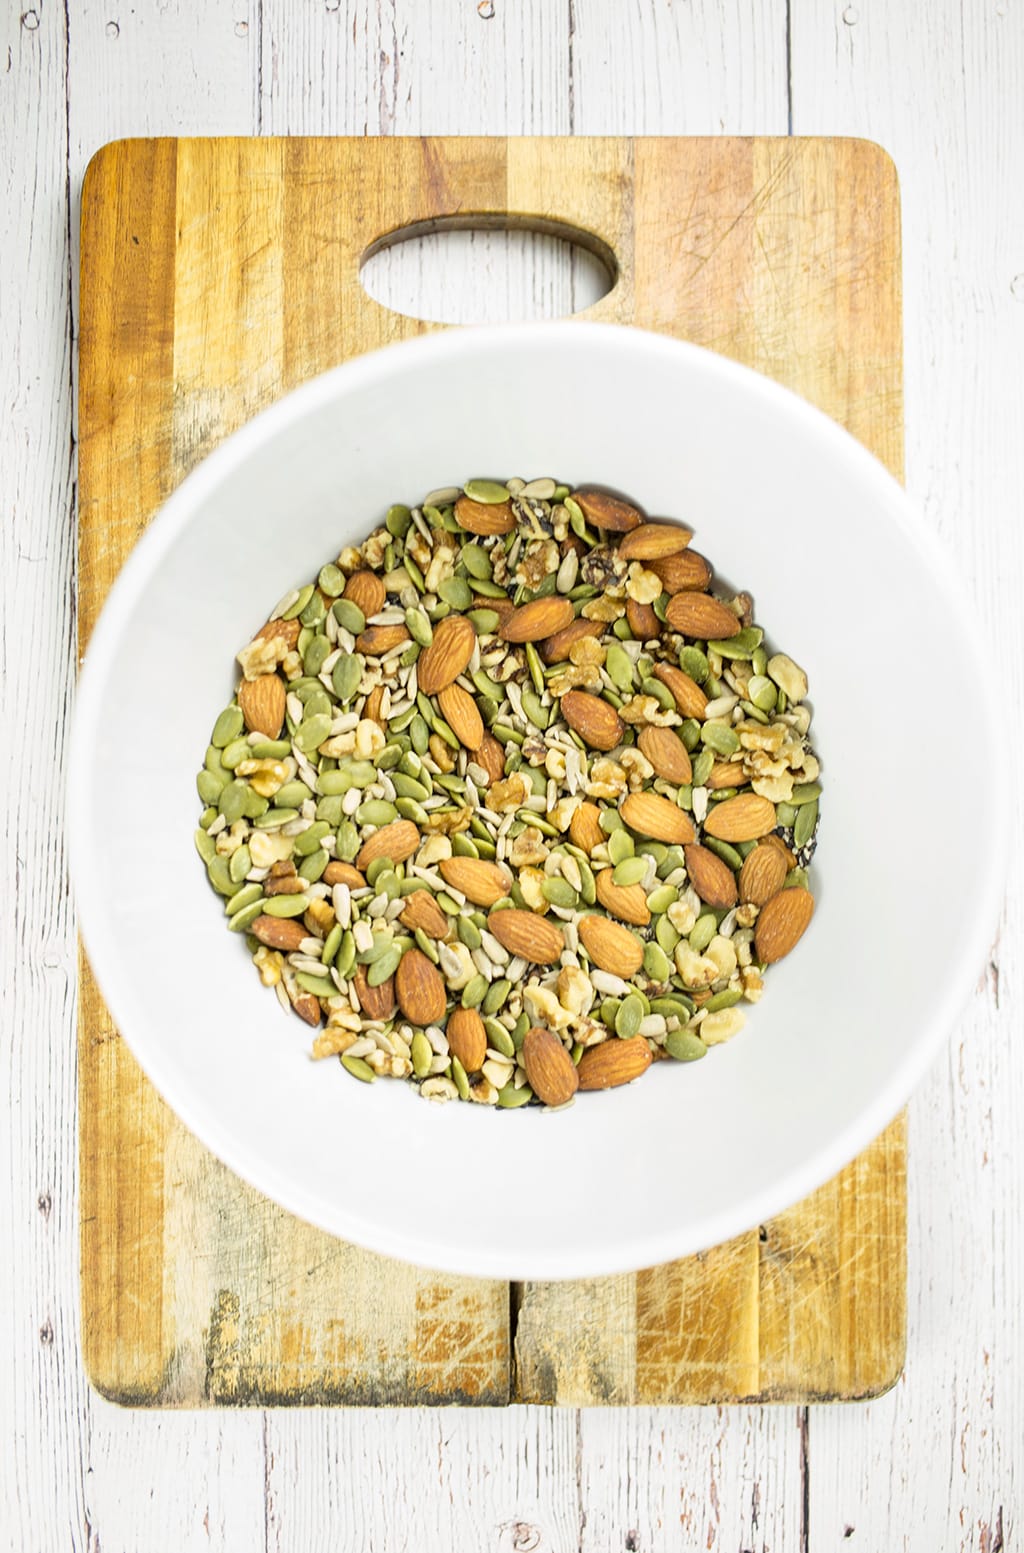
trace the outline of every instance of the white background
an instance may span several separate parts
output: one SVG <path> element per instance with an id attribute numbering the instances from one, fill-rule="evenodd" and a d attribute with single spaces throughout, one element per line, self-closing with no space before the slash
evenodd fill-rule
<path id="1" fill-rule="evenodd" d="M 90 1392 L 78 1346 L 74 1004 L 75 939 L 61 831 L 63 762 L 74 671 L 74 359 L 78 208 L 82 174 L 92 151 L 115 136 L 163 133 L 841 133 L 878 139 L 895 157 L 903 193 L 908 489 L 953 557 L 986 627 L 1007 701 L 1006 761 L 1018 772 L 1021 753 L 1021 478 L 1024 461 L 1024 9 L 1019 0 L 747 0 L 225 0 L 2 0 L 0 19 L 0 797 L 4 819 L 0 904 L 0 1548 L 25 1553 L 235 1549 L 594 1550 L 726 1549 L 730 1552 L 1010 1550 L 1024 1518 L 1024 1040 L 1021 1035 L 1020 799 L 1002 934 L 952 1041 L 911 1104 L 908 1362 L 902 1381 L 871 1405 L 731 1409 L 123 1412 Z M 915 776 L 926 760 L 947 774 L 950 826 L 965 827 L 986 799 L 986 773 L 972 758 L 972 706 L 952 706 L 929 751 L 901 748 L 900 707 L 919 675 L 942 676 L 944 644 L 908 632 L 904 660 L 884 667 L 878 691 L 891 707 L 886 743 L 864 752 L 873 801 L 904 805 L 913 826 Z M 568 306 L 573 280 L 557 260 L 536 252 L 533 277 L 505 278 L 495 244 L 473 243 L 444 283 L 407 257 L 391 260 L 383 284 L 418 284 L 429 308 L 445 289 L 469 316 L 495 316 L 538 295 L 548 311 Z M 915 902 L 883 901 L 856 955 Z M 845 620 L 852 647 L 870 635 L 870 621 Z"/>

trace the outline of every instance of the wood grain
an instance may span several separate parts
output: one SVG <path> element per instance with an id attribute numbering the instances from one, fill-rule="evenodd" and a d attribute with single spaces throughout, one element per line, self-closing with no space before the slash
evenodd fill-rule
<path id="1" fill-rule="evenodd" d="M 83 194 L 80 599 L 82 647 L 111 578 L 149 514 L 193 464 L 259 408 L 312 372 L 426 326 L 374 304 L 358 282 L 361 256 L 395 230 L 473 212 L 574 227 L 615 257 L 617 284 L 587 314 L 674 332 L 770 370 L 839 418 L 859 419 L 873 446 L 898 467 L 900 452 L 898 238 L 895 194 L 884 159 L 862 144 L 772 141 L 468 140 L 197 140 L 117 143 L 94 159 Z M 341 1245 L 287 1217 L 236 1181 L 182 1130 L 148 1087 L 108 1024 L 87 976 L 82 997 L 83 1328 L 88 1366 L 101 1390 L 124 1401 L 172 1402 L 502 1400 L 509 1396 L 509 1297 L 503 1285 L 431 1278 Z M 862 1395 L 891 1384 L 902 1358 L 903 1134 L 897 1126 L 840 1180 L 769 1227 L 700 1258 L 595 1285 L 524 1286 L 517 1296 L 514 1397 L 521 1401 L 597 1403 Z M 848 216 L 841 191 L 860 180 L 872 190 L 871 222 Z M 875 301 L 860 323 L 846 303 L 851 267 Z M 870 1232 L 846 1236 L 854 1200 Z M 208 1249 L 198 1278 L 191 1252 L 197 1244 Z"/>

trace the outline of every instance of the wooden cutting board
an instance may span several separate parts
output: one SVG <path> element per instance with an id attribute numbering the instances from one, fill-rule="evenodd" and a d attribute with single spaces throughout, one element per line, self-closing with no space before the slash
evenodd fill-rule
<path id="1" fill-rule="evenodd" d="M 126 141 L 107 147 L 92 161 L 83 190 L 79 438 L 79 626 L 82 651 L 112 580 L 150 517 L 193 465 L 251 415 L 316 371 L 428 327 L 371 302 L 358 281 L 359 259 L 376 240 L 412 222 L 510 216 L 533 226 L 569 222 L 617 260 L 617 285 L 587 316 L 653 328 L 707 346 L 774 376 L 842 422 L 899 476 L 902 468 L 900 240 L 897 177 L 886 155 L 868 142 L 830 139 L 219 139 Z M 247 1403 L 667 1403 L 865 1397 L 888 1387 L 903 1366 L 905 1315 L 905 1128 L 902 1117 L 834 1181 L 779 1218 L 706 1254 L 633 1275 L 579 1283 L 514 1285 L 434 1275 L 358 1250 L 296 1220 L 234 1177 L 183 1128 L 153 1090 L 115 1030 L 83 960 L 79 1025 L 82 1335 L 87 1372 L 102 1393 L 123 1403 L 190 1406 Z"/>

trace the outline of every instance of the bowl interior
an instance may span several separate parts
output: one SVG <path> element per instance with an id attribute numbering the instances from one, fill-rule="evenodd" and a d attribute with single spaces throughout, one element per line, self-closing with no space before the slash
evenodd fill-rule
<path id="1" fill-rule="evenodd" d="M 994 723 L 979 696 L 980 661 L 953 584 L 895 482 L 845 433 L 775 385 L 705 352 L 631 330 L 565 324 L 446 333 L 358 360 L 308 385 L 244 429 L 184 482 L 128 562 L 90 645 L 77 712 L 71 793 L 74 868 L 87 950 L 118 1025 L 158 1087 L 188 1125 L 231 1166 L 291 1209 L 349 1239 L 423 1264 L 502 1277 L 582 1276 L 655 1263 L 722 1240 L 816 1187 L 866 1143 L 898 1109 L 971 985 L 995 908 L 997 804 L 955 827 L 940 749 L 951 707 L 975 706 L 974 758 L 994 768 Z M 593 480 L 628 492 L 652 514 L 684 519 L 720 574 L 754 593 L 758 623 L 808 670 L 824 785 L 814 924 L 793 957 L 774 968 L 741 1036 L 697 1065 L 662 1064 L 633 1087 L 583 1098 L 560 1114 L 425 1104 L 407 1084 L 354 1084 L 336 1061 L 309 1061 L 309 1031 L 261 987 L 192 849 L 199 808 L 194 783 L 214 718 L 233 690 L 233 657 L 282 594 L 379 522 L 388 505 L 475 474 Z"/>

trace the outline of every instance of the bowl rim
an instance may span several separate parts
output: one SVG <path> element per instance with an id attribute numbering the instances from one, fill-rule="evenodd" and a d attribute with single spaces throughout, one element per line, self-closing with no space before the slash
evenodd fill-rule
<path id="1" fill-rule="evenodd" d="M 245 460 L 256 445 L 319 407 L 401 372 L 408 361 L 441 364 L 454 356 L 544 344 L 570 330 L 574 349 L 621 349 L 687 359 L 800 424 L 887 506 L 947 606 L 962 643 L 974 660 L 979 699 L 973 714 L 983 720 L 990 743 L 998 739 L 997 682 L 980 621 L 956 577 L 952 559 L 898 481 L 871 452 L 841 425 L 794 391 L 746 365 L 690 342 L 633 326 L 574 319 L 440 329 L 351 358 L 288 391 L 233 432 L 194 468 L 158 508 L 109 589 L 82 660 L 73 704 L 66 797 L 70 871 L 80 933 L 95 979 L 116 1026 L 146 1075 L 187 1128 L 229 1168 L 263 1194 L 301 1218 L 363 1248 L 449 1274 L 518 1280 L 604 1276 L 655 1266 L 718 1245 L 794 1205 L 831 1179 L 877 1137 L 899 1112 L 941 1049 L 972 990 L 997 925 L 1007 870 L 1007 854 L 995 842 L 1009 820 L 1009 782 L 1001 764 L 987 774 L 991 844 L 978 864 L 977 909 L 964 925 L 964 950 L 956 965 L 943 968 L 949 987 L 946 1015 L 916 1028 L 885 1085 L 830 1141 L 758 1192 L 695 1222 L 700 1234 L 671 1227 L 594 1250 L 555 1246 L 521 1264 L 514 1249 L 501 1251 L 446 1242 L 443 1223 L 432 1225 L 430 1237 L 419 1240 L 346 1210 L 348 1205 L 301 1184 L 231 1134 L 195 1090 L 181 1089 L 161 1059 L 161 1044 L 138 1027 L 126 1028 L 120 986 L 108 973 L 107 934 L 102 921 L 103 866 L 87 827 L 93 789 L 91 766 L 103 709 L 104 688 L 129 610 L 201 503 Z"/>

